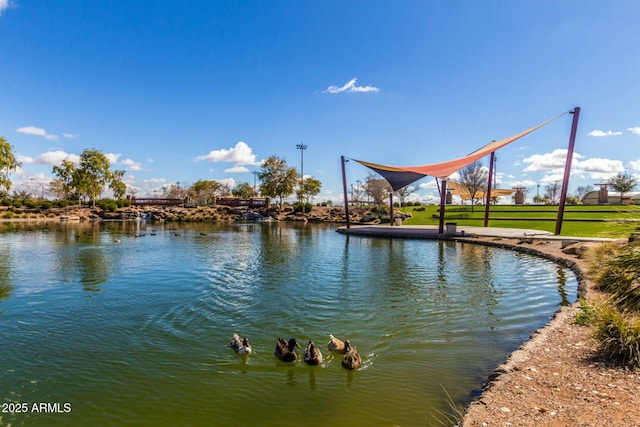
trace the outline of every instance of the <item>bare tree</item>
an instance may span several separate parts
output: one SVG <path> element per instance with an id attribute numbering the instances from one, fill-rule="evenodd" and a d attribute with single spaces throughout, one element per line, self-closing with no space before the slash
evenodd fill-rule
<path id="1" fill-rule="evenodd" d="M 392 188 L 386 180 L 381 178 L 377 178 L 372 174 L 370 174 L 363 185 L 365 193 L 373 200 L 374 204 L 378 209 L 383 207 L 385 198 L 392 192 Z"/>
<path id="2" fill-rule="evenodd" d="M 581 202 L 586 195 L 590 192 L 593 191 L 593 186 L 589 185 L 582 185 L 584 186 L 579 186 L 576 190 L 575 197 Z"/>
<path id="3" fill-rule="evenodd" d="M 558 181 L 556 181 L 552 184 L 546 185 L 545 188 L 545 198 L 551 202 L 551 204 L 556 204 L 560 201 L 558 199 L 560 194 L 561 188 L 561 187 Z"/>
<path id="4" fill-rule="evenodd" d="M 401 207 L 404 207 L 405 201 L 406 198 L 416 190 L 416 188 L 412 186 L 408 185 L 404 187 L 403 187 L 395 192 L 395 193 L 400 199 L 400 203 Z"/>
<path id="5" fill-rule="evenodd" d="M 480 161 L 475 161 L 460 170 L 461 183 L 468 193 L 472 206 L 472 213 L 474 210 L 474 204 L 476 199 L 482 194 L 486 192 L 488 180 L 489 179 L 487 170 Z"/>

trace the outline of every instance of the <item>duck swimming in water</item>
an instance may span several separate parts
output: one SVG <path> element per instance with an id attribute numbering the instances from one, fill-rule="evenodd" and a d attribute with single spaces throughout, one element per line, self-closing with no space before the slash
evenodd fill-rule
<path id="1" fill-rule="evenodd" d="M 300 347 L 300 345 L 295 338 L 291 338 L 288 342 L 282 338 L 278 338 L 274 353 L 276 357 L 282 361 L 287 362 L 291 362 L 297 360 L 298 355 L 294 352 L 295 347 Z"/>
<path id="2" fill-rule="evenodd" d="M 347 369 L 351 370 L 360 369 L 362 361 L 356 347 L 352 345 L 349 340 L 345 340 L 345 353 L 342 360 L 342 366 Z"/>
<path id="3" fill-rule="evenodd" d="M 307 364 L 312 365 L 318 365 L 322 363 L 323 359 L 322 355 L 319 349 L 317 348 L 312 340 L 310 340 L 305 350 L 304 355 L 304 360 Z"/>
<path id="4" fill-rule="evenodd" d="M 230 343 L 230 347 L 235 350 L 239 354 L 250 354 L 252 351 L 251 345 L 249 343 L 248 338 L 241 339 L 238 334 L 234 333 Z"/>
<path id="5" fill-rule="evenodd" d="M 331 334 L 330 335 L 330 340 L 328 344 L 328 347 L 330 351 L 332 351 L 343 354 L 345 353 L 345 343 L 342 341 L 338 339 Z"/>

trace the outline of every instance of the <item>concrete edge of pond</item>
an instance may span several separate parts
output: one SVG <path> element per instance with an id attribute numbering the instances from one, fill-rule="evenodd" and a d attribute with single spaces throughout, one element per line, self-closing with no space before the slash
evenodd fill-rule
<path id="1" fill-rule="evenodd" d="M 460 227 L 455 227 L 455 231 L 446 231 L 440 234 L 437 226 L 415 225 L 406 226 L 374 225 L 352 225 L 348 228 L 342 225 L 335 230 L 342 234 L 378 237 L 415 238 L 422 239 L 439 239 L 452 240 L 461 238 L 488 237 L 529 239 L 559 240 L 570 242 L 600 242 L 613 241 L 618 239 L 605 238 L 583 237 L 559 236 L 553 234 L 549 232 L 539 230 L 515 228 L 487 227 L 468 226 Z"/>

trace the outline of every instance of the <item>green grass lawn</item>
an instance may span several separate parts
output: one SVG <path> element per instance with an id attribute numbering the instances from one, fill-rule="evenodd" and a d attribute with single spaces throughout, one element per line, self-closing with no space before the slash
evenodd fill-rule
<path id="1" fill-rule="evenodd" d="M 565 206 L 561 235 L 568 236 L 621 238 L 626 238 L 640 226 L 640 206 L 634 205 L 601 205 L 596 206 Z M 490 209 L 488 227 L 518 228 L 539 230 L 555 232 L 555 225 L 559 206 L 525 205 L 492 205 Z M 485 205 L 475 205 L 473 213 L 470 205 L 465 206 L 457 205 L 447 205 L 445 211 L 445 222 L 455 222 L 460 226 L 484 226 Z M 430 206 L 395 208 L 412 214 L 413 217 L 402 222 L 407 225 L 439 225 L 438 212 L 439 206 Z"/>

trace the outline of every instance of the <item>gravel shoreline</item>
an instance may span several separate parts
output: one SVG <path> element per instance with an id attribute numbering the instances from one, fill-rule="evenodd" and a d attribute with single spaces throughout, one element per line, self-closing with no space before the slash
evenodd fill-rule
<path id="1" fill-rule="evenodd" d="M 569 307 L 562 307 L 547 325 L 537 331 L 501 365 L 497 367 L 487 380 L 480 396 L 467 406 L 462 422 L 463 427 L 481 426 L 640 426 L 640 373 L 612 365 L 602 358 L 591 327 L 575 324 L 573 320 L 580 309 L 577 303 Z M 572 253 L 564 252 L 560 241 L 526 241 L 514 239 L 487 239 L 478 239 L 477 243 L 497 245 L 536 254 L 571 267 L 578 276 L 580 295 L 589 298 L 597 295 L 590 281 L 585 276 L 586 261 Z"/>

